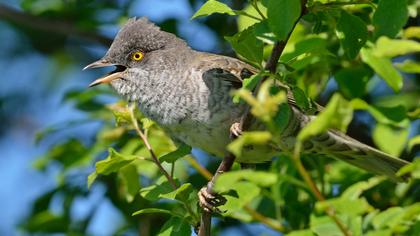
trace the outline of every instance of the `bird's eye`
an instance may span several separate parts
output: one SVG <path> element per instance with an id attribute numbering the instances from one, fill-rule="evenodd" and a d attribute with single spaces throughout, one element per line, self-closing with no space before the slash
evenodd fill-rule
<path id="1" fill-rule="evenodd" d="M 132 59 L 136 61 L 140 61 L 143 57 L 145 55 L 141 52 L 139 51 L 132 54 Z"/>

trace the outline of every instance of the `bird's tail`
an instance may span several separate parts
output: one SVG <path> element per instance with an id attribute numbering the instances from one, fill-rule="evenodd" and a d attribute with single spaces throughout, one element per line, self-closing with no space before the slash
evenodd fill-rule
<path id="1" fill-rule="evenodd" d="M 311 144 L 312 147 L 316 147 L 317 151 L 324 154 L 347 162 L 358 167 L 377 174 L 385 175 L 395 181 L 400 181 L 404 179 L 404 177 L 397 177 L 396 172 L 402 167 L 409 163 L 408 162 L 393 157 L 387 154 L 360 142 L 342 133 L 332 130 L 316 136 L 308 140 Z"/>

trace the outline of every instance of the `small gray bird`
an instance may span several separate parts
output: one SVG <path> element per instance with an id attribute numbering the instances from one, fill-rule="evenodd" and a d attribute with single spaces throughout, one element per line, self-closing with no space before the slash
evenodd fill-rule
<path id="1" fill-rule="evenodd" d="M 162 31 L 156 26 L 145 18 L 131 18 L 118 33 L 107 53 L 103 58 L 85 67 L 90 68 L 110 66 L 116 66 L 116 69 L 107 75 L 94 81 L 91 86 L 103 83 L 109 83 L 121 95 L 130 101 L 137 102 L 142 113 L 157 123 L 175 140 L 203 150 L 214 155 L 223 157 L 226 153 L 226 146 L 230 141 L 229 136 L 231 125 L 239 122 L 246 109 L 246 105 L 233 103 L 230 91 L 242 87 L 242 80 L 250 76 L 258 70 L 237 59 L 193 50 L 181 39 L 170 33 Z M 304 143 L 304 151 L 308 153 L 317 153 L 336 158 L 377 174 L 383 174 L 394 180 L 400 179 L 394 174 L 407 163 L 355 140 L 336 130 L 329 131 L 311 138 Z M 291 110 L 288 124 L 284 131 L 279 138 L 283 148 L 292 150 L 295 142 L 295 137 L 304 126 L 314 118 L 299 109 L 292 96 L 288 96 L 288 102 Z M 268 161 L 280 150 L 268 145 L 253 146 L 235 161 L 242 163 L 258 163 Z M 250 129 L 259 129 L 263 126 L 256 121 Z"/>

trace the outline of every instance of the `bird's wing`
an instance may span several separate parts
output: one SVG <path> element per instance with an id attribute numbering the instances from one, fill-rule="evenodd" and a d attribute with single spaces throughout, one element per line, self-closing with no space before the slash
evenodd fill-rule
<path id="1" fill-rule="evenodd" d="M 258 70 L 250 65 L 235 58 L 207 53 L 204 53 L 199 56 L 201 56 L 200 60 L 197 60 L 198 65 L 194 65 L 194 68 L 198 68 L 204 71 L 202 77 L 206 80 L 212 78 L 222 79 L 225 81 L 229 82 L 232 88 L 238 89 L 242 87 L 243 80 L 250 77 L 258 72 Z M 293 106 L 300 110 L 300 109 L 290 89 L 287 85 L 282 85 L 282 87 L 286 88 L 288 92 L 287 93 L 288 104 Z M 316 112 L 322 111 L 323 107 L 315 103 L 315 108 Z"/>

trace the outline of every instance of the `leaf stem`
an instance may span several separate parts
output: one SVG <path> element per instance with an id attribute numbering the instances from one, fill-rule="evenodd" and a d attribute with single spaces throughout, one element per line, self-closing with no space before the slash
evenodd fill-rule
<path id="1" fill-rule="evenodd" d="M 163 167 L 161 163 L 154 152 L 146 136 L 139 127 L 138 122 L 135 116 L 134 111 L 136 106 L 135 104 L 131 104 L 128 108 L 129 110 L 131 121 L 138 135 L 142 140 L 150 154 L 154 163 L 156 164 L 160 171 L 167 179 L 173 188 L 176 189 L 178 187 L 175 181 Z"/>
<path id="2" fill-rule="evenodd" d="M 258 5 L 257 1 L 253 0 L 252 0 L 251 4 L 258 13 L 262 18 L 264 21 L 266 18 L 259 8 Z"/>
<path id="3" fill-rule="evenodd" d="M 248 13 L 244 11 L 240 10 L 234 10 L 235 14 L 240 15 L 242 15 L 253 19 L 258 21 L 262 21 L 264 19 L 259 18 Z"/>

